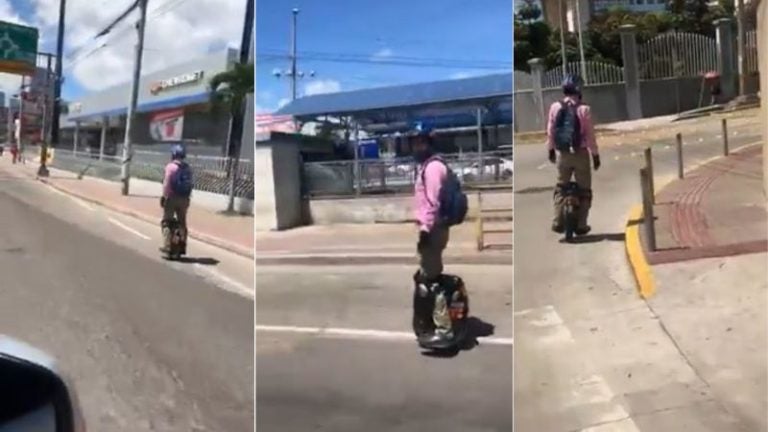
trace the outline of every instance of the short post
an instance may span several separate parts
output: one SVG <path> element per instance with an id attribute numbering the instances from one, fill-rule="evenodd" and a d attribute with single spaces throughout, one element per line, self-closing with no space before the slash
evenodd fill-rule
<path id="1" fill-rule="evenodd" d="M 484 241 L 483 234 L 484 226 L 483 228 L 482 207 L 482 193 L 478 190 L 477 199 L 478 204 L 477 217 L 477 234 L 476 232 L 477 250 L 481 252 L 484 248 Z"/>
<path id="2" fill-rule="evenodd" d="M 645 168 L 647 169 L 649 180 L 648 178 L 649 183 L 651 204 L 655 204 L 655 190 L 654 175 L 652 153 L 652 149 L 649 147 L 647 147 L 644 152 L 645 158 Z"/>
<path id="3" fill-rule="evenodd" d="M 683 180 L 684 176 L 684 172 L 683 167 L 684 166 L 683 159 L 683 143 L 682 134 L 678 133 L 676 136 L 677 155 L 678 167 L 678 178 Z"/>
<path id="4" fill-rule="evenodd" d="M 722 120 L 722 124 L 723 146 L 723 152 L 724 156 L 728 156 L 729 154 L 729 148 L 727 124 L 727 119 L 723 118 Z"/>
<path id="5" fill-rule="evenodd" d="M 653 203 L 650 194 L 650 185 L 648 172 L 647 168 L 640 168 L 640 177 L 643 205 L 643 221 L 645 229 L 646 245 L 651 253 L 652 252 L 656 251 L 655 222 Z"/>

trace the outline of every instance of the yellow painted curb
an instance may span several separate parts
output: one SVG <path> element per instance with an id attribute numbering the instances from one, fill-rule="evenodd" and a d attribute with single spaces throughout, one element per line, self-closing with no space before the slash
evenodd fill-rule
<path id="1" fill-rule="evenodd" d="M 640 237 L 640 224 L 642 220 L 643 214 L 642 204 L 635 204 L 630 211 L 625 230 L 625 243 L 626 251 L 641 297 L 647 299 L 654 295 L 656 290 L 655 284 L 651 267 L 647 261 L 645 256 Z M 656 194 L 677 179 L 677 175 L 669 175 L 656 182 Z M 686 173 L 706 164 L 723 157 L 723 155 L 718 155 L 695 164 L 687 169 Z M 739 146 L 730 150 L 731 155 L 732 154 L 763 143 L 760 141 Z"/>
<path id="2" fill-rule="evenodd" d="M 625 229 L 625 244 L 627 254 L 638 288 L 641 297 L 647 299 L 654 295 L 655 291 L 655 285 L 652 270 L 646 259 L 641 242 L 639 225 L 642 219 L 642 204 L 637 204 L 631 209 Z"/>

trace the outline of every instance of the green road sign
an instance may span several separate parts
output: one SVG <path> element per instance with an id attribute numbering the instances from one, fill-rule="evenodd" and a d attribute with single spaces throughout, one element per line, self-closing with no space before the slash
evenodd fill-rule
<path id="1" fill-rule="evenodd" d="M 0 72 L 26 75 L 34 72 L 36 67 L 36 60 L 38 49 L 39 32 L 37 28 L 29 27 L 2 21 L 0 21 Z"/>

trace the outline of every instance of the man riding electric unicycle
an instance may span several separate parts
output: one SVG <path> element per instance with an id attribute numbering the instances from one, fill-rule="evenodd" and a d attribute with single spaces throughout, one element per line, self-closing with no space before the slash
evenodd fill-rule
<path id="1" fill-rule="evenodd" d="M 413 328 L 420 346 L 429 350 L 449 349 L 457 346 L 463 337 L 468 310 L 468 300 L 463 281 L 457 276 L 443 274 L 442 254 L 448 243 L 450 227 L 462 223 L 467 213 L 467 197 L 462 191 L 459 179 L 436 153 L 432 131 L 422 124 L 418 124 L 412 140 L 413 157 L 419 165 L 415 187 L 414 204 L 419 233 L 417 248 L 420 259 L 420 268 L 414 275 Z"/>

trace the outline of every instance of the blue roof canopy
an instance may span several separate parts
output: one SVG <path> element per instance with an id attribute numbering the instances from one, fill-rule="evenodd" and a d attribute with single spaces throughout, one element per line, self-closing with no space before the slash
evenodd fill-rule
<path id="1" fill-rule="evenodd" d="M 382 116 L 389 117 L 417 116 L 420 109 L 454 107 L 467 109 L 483 105 L 511 103 L 513 92 L 513 83 L 512 72 L 478 77 L 385 87 L 310 96 L 299 98 L 277 111 L 274 115 L 290 115 L 302 121 L 312 120 L 321 116 L 351 116 L 359 119 L 366 119 L 372 122 L 380 121 Z"/>

